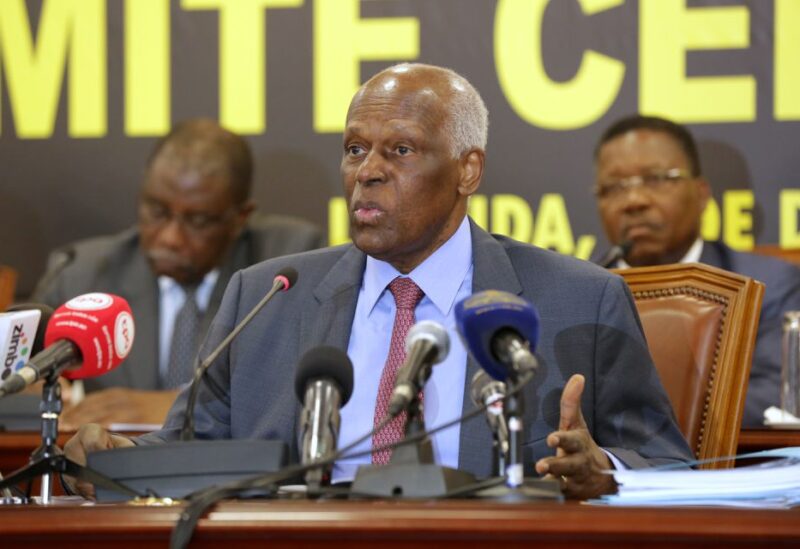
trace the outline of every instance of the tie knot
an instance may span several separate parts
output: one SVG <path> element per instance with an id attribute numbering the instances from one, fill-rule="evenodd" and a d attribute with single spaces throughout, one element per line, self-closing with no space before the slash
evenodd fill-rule
<path id="1" fill-rule="evenodd" d="M 424 295 L 424 293 L 416 284 L 412 279 L 403 277 L 397 277 L 389 284 L 389 288 L 395 300 L 396 305 L 398 309 L 414 310 Z"/>
<path id="2" fill-rule="evenodd" d="M 180 286 L 184 294 L 185 302 L 192 302 L 196 303 L 196 294 L 198 290 L 198 285 L 182 285 Z"/>

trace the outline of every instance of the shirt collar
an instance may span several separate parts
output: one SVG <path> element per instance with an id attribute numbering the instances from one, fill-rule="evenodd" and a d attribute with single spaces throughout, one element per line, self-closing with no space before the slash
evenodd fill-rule
<path id="1" fill-rule="evenodd" d="M 202 281 L 198 286 L 195 296 L 197 301 L 198 307 L 202 310 L 206 310 L 210 301 L 211 294 L 220 274 L 219 269 L 214 269 L 205 275 Z M 170 277 L 162 275 L 157 278 L 161 295 L 178 292 L 183 296 L 183 292 L 179 283 Z"/>
<path id="2" fill-rule="evenodd" d="M 695 263 L 700 261 L 703 247 L 703 242 L 702 238 L 697 238 L 684 256 L 678 263 Z M 620 259 L 617 264 L 617 268 L 630 268 L 630 265 L 622 259 Z"/>
<path id="3" fill-rule="evenodd" d="M 425 297 L 431 301 L 443 315 L 447 315 L 454 304 L 461 283 L 472 265 L 472 238 L 468 219 L 466 215 L 456 232 L 408 275 L 403 275 L 387 262 L 368 256 L 365 269 L 362 298 L 366 300 L 370 313 L 391 281 L 398 276 L 408 276 L 424 291 Z"/>

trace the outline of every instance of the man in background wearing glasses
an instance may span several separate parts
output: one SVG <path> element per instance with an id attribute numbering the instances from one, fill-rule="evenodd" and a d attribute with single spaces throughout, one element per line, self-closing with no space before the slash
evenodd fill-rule
<path id="1" fill-rule="evenodd" d="M 235 271 L 269 258 L 316 248 L 322 244 L 320 231 L 310 223 L 287 217 L 252 215 L 254 207 L 251 197 L 253 163 L 248 143 L 211 120 L 198 119 L 182 122 L 157 143 L 147 163 L 138 205 L 137 225 L 116 235 L 105 236 L 74 243 L 52 254 L 48 268 L 35 293 L 36 300 L 56 307 L 73 297 L 90 292 L 107 292 L 123 296 L 131 306 L 137 326 L 133 351 L 119 368 L 103 376 L 85 380 L 86 399 L 67 407 L 61 419 L 67 427 L 90 421 L 101 423 L 161 423 L 179 388 L 190 380 L 198 345 L 220 304 L 224 289 Z"/>
<path id="2" fill-rule="evenodd" d="M 700 262 L 751 277 L 764 282 L 766 287 L 743 419 L 744 426 L 763 425 L 763 410 L 779 403 L 782 321 L 783 311 L 800 309 L 800 269 L 779 260 L 735 251 L 721 242 L 704 241 L 700 236 L 701 216 L 711 195 L 710 186 L 702 176 L 699 156 L 693 137 L 685 127 L 661 118 L 636 115 L 618 120 L 604 132 L 595 150 L 596 195 L 599 213 L 609 242 L 621 252 L 603 262 L 609 267 L 647 266 L 684 262 Z"/>

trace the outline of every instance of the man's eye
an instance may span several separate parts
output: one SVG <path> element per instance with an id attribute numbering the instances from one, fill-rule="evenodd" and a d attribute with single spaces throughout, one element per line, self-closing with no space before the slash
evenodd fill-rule
<path id="1" fill-rule="evenodd" d="M 397 150 L 398 154 L 403 155 L 409 154 L 411 151 L 410 147 L 400 145 L 402 146 L 397 146 Z"/>
<path id="2" fill-rule="evenodd" d="M 347 153 L 351 155 L 358 155 L 362 153 L 363 152 L 363 148 L 361 146 L 357 145 L 348 145 L 346 149 Z"/>

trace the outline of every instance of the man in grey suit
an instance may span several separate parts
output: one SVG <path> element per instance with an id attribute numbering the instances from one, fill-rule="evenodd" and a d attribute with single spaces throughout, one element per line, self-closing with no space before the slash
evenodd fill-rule
<path id="1" fill-rule="evenodd" d="M 133 351 L 119 368 L 103 376 L 85 380 L 86 399 L 66 409 L 62 419 L 67 426 L 91 421 L 102 422 L 161 423 L 181 384 L 189 381 L 198 343 L 219 307 L 225 287 L 234 272 L 265 259 L 322 246 L 320 231 L 310 223 L 289 217 L 252 215 L 252 157 L 246 141 L 211 120 L 199 119 L 184 121 L 158 142 L 148 162 L 138 206 L 138 225 L 115 235 L 98 237 L 74 243 L 53 254 L 49 269 L 35 291 L 37 300 L 56 307 L 76 295 L 98 291 L 120 295 L 130 303 L 137 326 Z M 178 351 L 172 343 L 180 332 L 188 330 L 186 345 Z M 193 300 L 186 299 L 186 291 L 193 292 Z M 181 316 L 184 306 L 192 309 Z"/>
<path id="2" fill-rule="evenodd" d="M 782 316 L 785 311 L 800 310 L 800 269 L 777 259 L 735 251 L 721 242 L 703 241 L 700 235 L 701 216 L 710 197 L 710 185 L 702 176 L 699 154 L 692 135 L 685 127 L 663 118 L 635 115 L 617 121 L 604 132 L 596 149 L 596 191 L 600 216 L 608 239 L 613 245 L 627 240 L 631 245 L 625 257 L 614 263 L 611 267 L 644 266 L 683 262 L 700 262 L 745 275 L 764 282 L 766 286 L 743 417 L 743 426 L 762 426 L 764 409 L 780 404 Z"/>
<path id="3" fill-rule="evenodd" d="M 350 215 L 353 244 L 270 260 L 240 272 L 233 276 L 200 354 L 211 351 L 267 291 L 277 271 L 291 265 L 300 273 L 295 287 L 265 308 L 211 367 L 198 399 L 196 430 L 200 438 L 266 438 L 284 440 L 297 460 L 299 405 L 293 393 L 294 368 L 303 352 L 322 343 L 346 349 L 354 364 L 354 391 L 342 414 L 339 448 L 371 429 L 384 373 L 392 359 L 390 341 L 401 305 L 395 305 L 395 282 L 413 285 L 422 293 L 413 308 L 416 320 L 437 319 L 453 334 L 454 303 L 484 288 L 504 290 L 534 301 L 542 317 L 542 330 L 537 352 L 541 365 L 526 392 L 524 455 L 526 474 L 548 474 L 560 479 L 568 497 L 589 498 L 616 489 L 608 468 L 684 461 L 691 458 L 648 354 L 633 302 L 622 280 L 593 265 L 484 232 L 466 217 L 468 197 L 477 191 L 483 174 L 488 117 L 480 96 L 464 78 L 448 70 L 427 65 L 403 64 L 384 70 L 364 84 L 353 99 L 348 112 L 341 169 Z M 478 368 L 454 334 L 449 355 L 434 371 L 424 390 L 424 417 L 429 427 L 470 411 L 469 378 Z M 485 476 L 491 474 L 491 433 L 480 418 L 438 433 L 432 440 L 437 462 Z M 133 441 L 87 425 L 65 447 L 68 457 L 84 463 L 87 450 L 174 440 L 179 432 L 187 393 L 181 393 L 162 430 Z M 337 461 L 333 479 L 349 480 L 358 464 L 370 463 L 370 455 Z"/>

